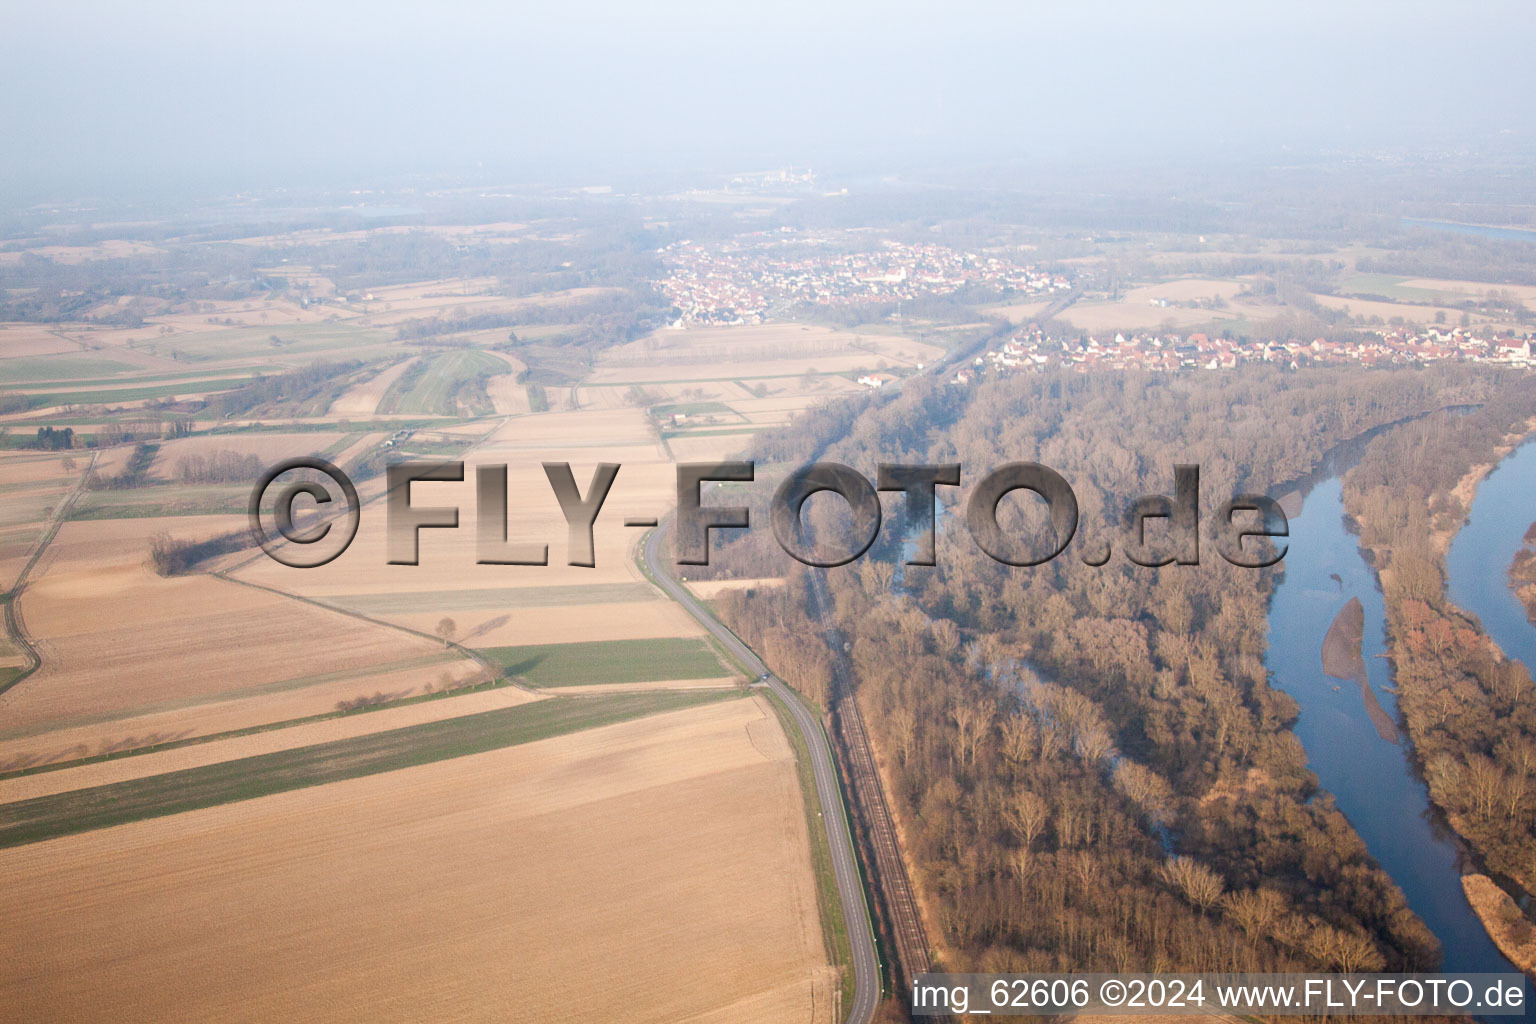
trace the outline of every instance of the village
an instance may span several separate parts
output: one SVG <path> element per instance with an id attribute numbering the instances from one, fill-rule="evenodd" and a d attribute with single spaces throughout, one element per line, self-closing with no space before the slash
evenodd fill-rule
<path id="1" fill-rule="evenodd" d="M 836 236 L 807 236 L 786 227 L 717 244 L 683 241 L 660 250 L 670 275 L 657 285 L 680 313 L 674 327 L 762 324 L 773 311 L 808 305 L 825 307 L 907 302 L 923 297 L 952 295 L 970 288 L 998 295 L 1046 296 L 1071 291 L 1069 279 L 1000 256 L 962 252 L 943 245 L 884 241 L 879 247 L 863 251 L 834 251 L 845 243 Z"/>
<path id="2" fill-rule="evenodd" d="M 1187 369 L 1229 369 L 1245 363 L 1267 363 L 1296 368 L 1309 365 L 1420 366 L 1446 360 L 1495 363 L 1522 367 L 1536 365 L 1536 335 L 1480 334 L 1473 328 L 1430 329 L 1420 332 L 1402 327 L 1353 340 L 1276 341 L 1211 337 L 1206 334 L 1116 333 L 1111 340 L 1091 336 L 1057 337 L 1034 325 L 973 359 L 971 365 L 958 370 L 952 380 L 965 385 L 986 374 L 1040 371 L 1055 367 L 1164 371 Z"/>

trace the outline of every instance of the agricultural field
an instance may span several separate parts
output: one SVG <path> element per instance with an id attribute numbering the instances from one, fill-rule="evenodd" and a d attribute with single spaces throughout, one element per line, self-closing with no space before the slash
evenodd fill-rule
<path id="1" fill-rule="evenodd" d="M 1265 319 L 1274 316 L 1274 309 L 1244 302 L 1237 297 L 1246 281 L 1185 278 L 1130 288 L 1114 300 L 1084 300 L 1073 304 L 1060 315 L 1060 319 L 1086 331 L 1154 329 L 1171 322 L 1176 329 L 1244 318 Z"/>
<path id="2" fill-rule="evenodd" d="M 11 881 L 0 898 L 0 921 L 28 939 L 0 962 L 0 1016 L 12 1020 L 91 1015 L 126 1021 L 264 1020 L 305 1015 L 321 1005 L 331 1020 L 419 1019 L 547 1019 L 552 1011 L 570 1020 L 761 1022 L 826 1019 L 834 977 L 822 951 L 805 822 L 790 747 L 760 697 L 716 702 L 539 740 L 533 731 L 511 746 L 0 850 L 0 868 Z"/>
<path id="3" fill-rule="evenodd" d="M 268 1019 L 323 1002 L 337 1019 L 483 1017 L 545 1016 L 559 994 L 562 1018 L 718 1022 L 829 1021 L 842 969 L 829 964 L 796 761 L 777 717 L 696 621 L 645 577 L 634 557 L 644 533 L 623 519 L 666 516 L 675 502 L 675 462 L 750 450 L 754 435 L 821 401 L 862 390 L 860 373 L 906 374 L 943 354 L 933 337 L 795 324 L 650 333 L 586 351 L 569 345 L 612 289 L 581 287 L 509 298 L 492 276 L 344 287 L 307 259 L 270 269 L 289 291 L 242 301 L 139 301 L 140 323 L 0 324 L 0 579 L 29 573 L 12 598 L 21 635 L 0 641 L 0 866 L 15 883 L 0 900 L 0 932 L 26 934 L 25 956 L 0 963 L 0 1020 L 103 1013 L 122 1020 Z M 315 453 L 355 473 L 364 504 L 358 536 L 342 557 L 316 570 L 290 569 L 258 553 L 243 536 L 249 490 L 262 466 Z M 421 530 L 419 565 L 388 565 L 382 467 L 395 458 L 465 459 L 465 481 L 414 484 L 413 503 L 459 507 L 458 528 Z M 567 526 L 541 464 L 567 461 L 583 494 L 599 462 L 622 466 L 595 527 L 595 567 L 571 565 Z M 478 564 L 476 469 L 507 464 L 506 538 L 547 547 L 547 565 Z M 191 569 L 165 576 L 153 548 L 233 538 Z M 548 232 L 508 223 L 442 234 L 517 244 Z M 527 315 L 514 333 L 474 319 Z M 27 675 L 26 640 L 42 663 Z"/>
<path id="4" fill-rule="evenodd" d="M 901 336 L 835 330 L 808 324 L 771 325 L 658 331 L 640 340 L 604 351 L 589 383 L 684 383 L 814 376 L 829 373 L 863 372 L 890 367 L 913 367 L 937 358 L 943 352 L 938 347 Z"/>
<path id="5" fill-rule="evenodd" d="M 1316 295 L 1315 299 L 1320 305 L 1345 312 L 1355 319 L 1370 319 L 1385 324 L 1400 322 L 1421 327 L 1437 324 L 1457 325 L 1464 311 L 1450 306 L 1421 304 L 1405 301 L 1389 301 L 1332 295 Z M 1495 322 L 1490 317 L 1472 313 L 1471 322 L 1481 325 Z"/>
<path id="6" fill-rule="evenodd" d="M 192 732 L 215 732 L 249 722 L 249 702 L 278 693 L 307 698 L 298 709 L 289 701 L 273 702 L 286 716 L 330 710 L 337 701 L 373 691 L 373 677 L 415 664 L 420 686 L 448 667 L 441 644 L 209 575 L 160 578 L 147 565 L 148 540 L 161 529 L 192 537 L 208 537 L 240 529 L 244 517 L 199 516 L 170 519 L 136 518 L 66 523 L 40 562 L 17 605 L 44 663 L 37 674 L 0 696 L 0 758 L 47 745 L 51 731 L 70 730 L 75 745 L 97 746 L 145 730 L 145 717 L 168 718 Z"/>
<path id="7" fill-rule="evenodd" d="M 727 669 L 704 641 L 678 638 L 626 641 L 616 640 L 489 648 L 484 651 L 507 674 L 527 680 L 533 686 L 572 686 L 676 680 L 730 678 Z"/>
<path id="8" fill-rule="evenodd" d="M 349 388 L 336 398 L 328 411 L 330 415 L 341 417 L 371 417 L 377 412 L 380 402 L 400 378 L 411 370 L 415 362 L 415 356 L 392 364 Z"/>
<path id="9" fill-rule="evenodd" d="M 416 414 L 471 417 L 488 415 L 495 411 L 486 390 L 488 379 L 512 372 L 510 365 L 493 354 L 475 350 L 446 352 L 417 361 L 392 382 L 376 407 L 380 414 Z"/>
<path id="10" fill-rule="evenodd" d="M 1089 298 L 1073 303 L 1058 318 L 1084 331 L 1155 330 L 1170 326 L 1175 330 L 1198 329 L 1244 331 L 1279 314 L 1283 308 L 1243 291 L 1256 281 L 1245 277 L 1232 279 L 1178 278 L 1132 287 L 1113 299 Z M 1331 294 L 1314 293 L 1309 297 L 1320 306 L 1345 313 L 1361 324 L 1429 326 L 1459 324 L 1465 312 L 1460 303 L 1482 301 L 1493 292 L 1529 304 L 1536 288 L 1504 287 L 1474 282 L 1408 278 L 1380 273 L 1345 272 Z M 1516 326 L 1507 318 L 1474 310 L 1468 315 L 1472 324 L 1500 329 Z M 994 309 L 997 315 L 1008 315 L 1008 310 Z"/>

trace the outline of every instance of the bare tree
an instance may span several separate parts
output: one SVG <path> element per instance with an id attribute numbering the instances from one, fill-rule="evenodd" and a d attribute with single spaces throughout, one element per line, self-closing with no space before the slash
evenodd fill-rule
<path id="1" fill-rule="evenodd" d="M 1221 900 L 1224 884 L 1221 876 L 1192 858 L 1180 856 L 1167 861 L 1162 870 L 1165 880 L 1179 889 L 1189 901 L 1204 913 Z"/>

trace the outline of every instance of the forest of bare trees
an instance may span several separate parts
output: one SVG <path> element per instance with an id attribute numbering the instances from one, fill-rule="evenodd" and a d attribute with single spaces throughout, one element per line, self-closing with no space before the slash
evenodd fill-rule
<path id="1" fill-rule="evenodd" d="M 1291 726 L 1297 705 L 1268 684 L 1265 661 L 1270 570 L 1239 569 L 1209 554 L 1197 566 L 1139 567 L 1118 556 L 1100 569 L 1081 564 L 1074 549 L 1042 567 L 1010 569 L 981 554 L 964 530 L 940 528 L 937 567 L 902 566 L 892 527 L 864 560 L 825 573 L 865 714 L 945 970 L 1415 970 L 1438 962 L 1438 945 L 1314 777 Z M 1198 463 L 1206 512 L 1238 492 L 1266 492 L 1312 471 L 1330 447 L 1377 427 L 1450 406 L 1485 402 L 1510 381 L 1486 368 L 1393 372 L 1343 370 L 1174 377 L 1047 375 L 1007 379 L 970 390 L 927 381 L 891 395 L 824 409 L 762 442 L 759 460 L 790 465 L 828 458 L 871 473 L 876 462 L 959 462 L 980 472 L 1012 460 L 1038 460 L 1060 471 L 1077 491 L 1084 535 L 1117 536 L 1130 501 L 1145 493 L 1171 493 L 1174 463 Z M 808 608 L 808 574 L 756 530 L 722 542 L 710 573 L 788 577 L 786 586 L 720 600 L 724 617 L 813 700 L 826 701 L 831 677 Z"/>

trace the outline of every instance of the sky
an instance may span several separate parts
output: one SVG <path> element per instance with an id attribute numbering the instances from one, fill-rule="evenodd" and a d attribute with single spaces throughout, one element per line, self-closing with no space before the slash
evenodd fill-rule
<path id="1" fill-rule="evenodd" d="M 1479 146 L 1497 139 L 1528 144 L 1536 124 L 1527 98 L 1536 94 L 1536 4 L 1312 1 L 1279 4 L 1162 2 L 961 3 L 645 0 L 576 0 L 570 3 L 216 2 L 62 0 L 39 5 L 0 0 L 0 192 L 64 194 L 156 183 L 240 187 L 410 174 L 458 174 L 486 168 L 521 179 L 591 184 L 628 171 L 732 171 L 792 165 L 870 174 L 999 160 L 1189 161 L 1208 153 L 1265 155 L 1300 150 Z"/>

